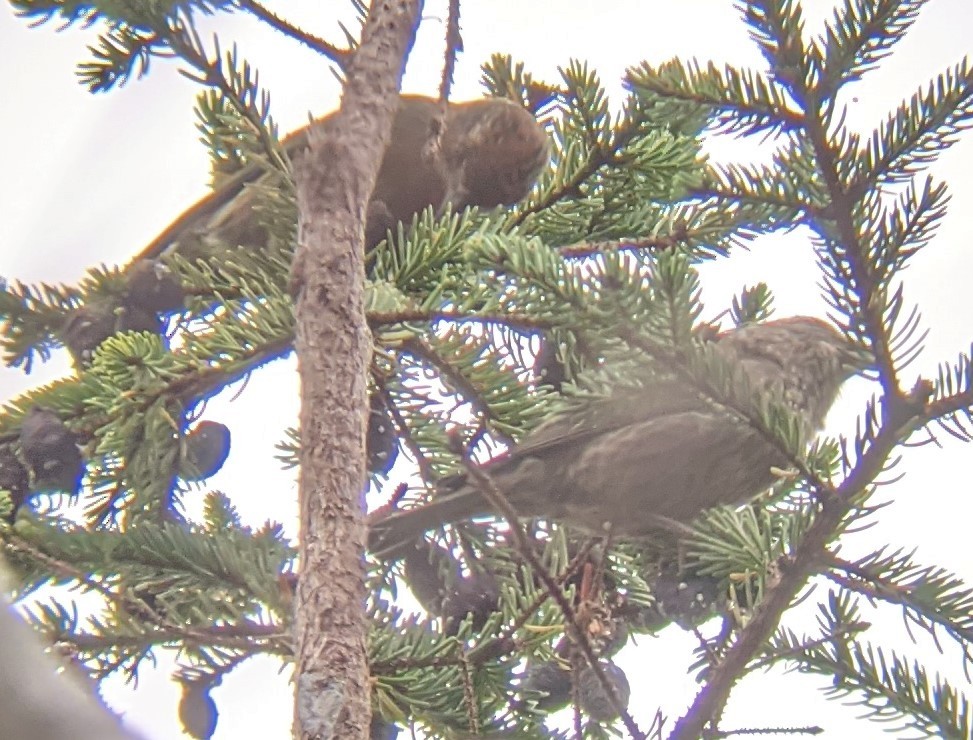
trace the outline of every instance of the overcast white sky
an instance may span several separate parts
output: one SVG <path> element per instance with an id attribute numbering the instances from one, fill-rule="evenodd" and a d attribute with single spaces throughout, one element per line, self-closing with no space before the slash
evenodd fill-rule
<path id="1" fill-rule="evenodd" d="M 90 31 L 55 32 L 55 24 L 32 30 L 7 7 L 0 9 L 0 92 L 8 111 L 1 123 L 4 167 L 0 180 L 0 275 L 26 281 L 75 282 L 92 263 L 125 263 L 206 190 L 208 165 L 204 148 L 197 141 L 192 103 L 198 87 L 178 74 L 174 63 L 158 59 L 149 78 L 95 97 L 76 84 L 72 65 L 84 59 Z M 729 0 L 558 0 L 464 0 L 463 9 L 464 53 L 459 60 L 455 99 L 478 96 L 479 65 L 494 52 L 510 53 L 541 79 L 558 81 L 557 68 L 578 57 L 597 70 L 617 103 L 622 97 L 620 83 L 625 68 L 646 59 L 656 64 L 674 56 L 760 67 L 763 63 Z M 880 493 L 895 502 L 883 513 L 881 526 L 849 539 L 844 554 L 862 553 L 883 543 L 918 548 L 918 560 L 944 566 L 973 580 L 973 561 L 967 541 L 971 517 L 968 448 L 941 434 L 942 448 L 907 449 L 897 471 L 908 475 Z M 227 491 L 250 524 L 276 519 L 295 532 L 296 492 L 292 473 L 279 473 L 272 459 L 273 445 L 296 419 L 296 387 L 292 363 L 282 362 L 255 374 L 240 399 L 213 401 L 206 416 L 228 423 L 234 434 L 230 463 L 208 485 Z M 933 167 L 934 175 L 951 183 L 952 210 L 931 246 L 914 259 L 905 277 L 908 297 L 921 307 L 929 334 L 926 351 L 908 372 L 930 375 L 938 362 L 970 348 L 973 311 L 966 291 L 972 276 L 973 137 L 968 135 Z M 968 0 L 931 0 L 897 53 L 854 89 L 848 112 L 849 124 L 865 130 L 918 86 L 971 51 L 973 13 Z M 322 60 L 243 17 L 219 15 L 206 26 L 220 33 L 224 50 L 235 40 L 273 94 L 273 112 L 285 132 L 336 106 L 338 85 Z M 744 285 L 765 281 L 776 291 L 778 315 L 825 313 L 810 245 L 801 234 L 761 239 L 753 248 L 704 269 L 706 315 L 717 315 Z M 724 727 L 823 725 L 828 739 L 879 735 L 880 725 L 855 723 L 858 710 L 823 701 L 818 690 L 829 682 L 774 674 L 746 680 L 734 693 Z M 286 675 L 273 660 L 255 659 L 237 670 L 214 692 L 221 714 L 215 738 L 288 738 L 292 698 Z M 645 728 L 659 705 L 675 720 L 696 690 L 685 671 L 695 639 L 672 628 L 658 639 L 642 638 L 618 659 L 634 683 L 631 710 Z M 175 710 L 179 690 L 167 678 L 170 661 L 162 656 L 159 671 L 144 671 L 137 691 L 109 681 L 105 695 L 128 722 L 153 740 L 182 737 Z M 430 2 L 405 85 L 408 91 L 436 94 L 446 2 Z M 317 34 L 341 41 L 332 13 L 347 4 L 282 1 L 266 4 Z M 66 357 L 58 357 L 29 376 L 0 369 L 0 399 L 71 371 Z M 867 383 L 851 383 L 831 418 L 831 431 L 852 430 Z M 895 617 L 879 643 L 926 656 L 934 651 L 928 640 L 913 647 L 896 628 Z M 718 145 L 711 149 L 717 157 L 756 156 L 768 148 Z M 812 31 L 833 4 L 825 0 L 804 0 Z M 952 677 L 962 677 L 954 655 L 941 666 Z"/>

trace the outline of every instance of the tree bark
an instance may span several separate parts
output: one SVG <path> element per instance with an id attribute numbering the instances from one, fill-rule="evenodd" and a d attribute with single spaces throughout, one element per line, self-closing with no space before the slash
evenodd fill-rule
<path id="1" fill-rule="evenodd" d="M 364 566 L 365 531 L 363 494 L 365 477 L 366 371 L 372 348 L 363 308 L 364 258 L 364 224 L 367 205 L 389 136 L 406 57 L 415 36 L 422 0 L 374 0 L 365 24 L 360 45 L 347 67 L 341 107 L 326 138 L 309 141 L 309 153 L 294 163 L 301 230 L 293 268 L 293 285 L 296 292 L 296 345 L 301 383 L 300 577 L 296 601 L 297 736 L 301 738 L 367 738 L 370 713 L 370 696 L 366 650 Z"/>

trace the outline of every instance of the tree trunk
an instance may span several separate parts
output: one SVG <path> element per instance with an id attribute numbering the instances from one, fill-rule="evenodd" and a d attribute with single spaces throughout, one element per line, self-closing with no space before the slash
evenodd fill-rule
<path id="1" fill-rule="evenodd" d="M 361 45 L 348 64 L 342 104 L 327 138 L 310 141 L 308 155 L 298 159 L 295 168 L 300 219 L 299 244 L 292 271 L 296 297 L 296 345 L 301 383 L 300 576 L 296 602 L 297 736 L 301 738 L 367 738 L 370 710 L 366 641 L 364 566 L 365 529 L 363 493 L 365 476 L 366 372 L 372 348 L 363 308 L 364 256 L 363 242 L 366 208 L 390 133 L 406 56 L 414 39 L 422 0 L 373 1 L 362 35 Z"/>

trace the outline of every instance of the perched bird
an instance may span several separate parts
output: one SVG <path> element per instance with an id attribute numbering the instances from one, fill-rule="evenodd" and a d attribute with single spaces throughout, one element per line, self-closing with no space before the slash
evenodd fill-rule
<path id="1" fill-rule="evenodd" d="M 449 205 L 455 212 L 472 205 L 487 208 L 517 203 L 526 196 L 549 157 L 548 137 L 531 114 L 520 105 L 500 97 L 448 104 L 439 154 L 430 153 L 428 145 L 441 104 L 434 99 L 416 96 L 403 96 L 393 124 L 390 140 L 377 177 L 371 201 L 383 204 L 394 223 L 411 219 L 413 214 L 431 205 L 442 213 Z"/>
<path id="2" fill-rule="evenodd" d="M 560 412 L 534 430 L 507 453 L 480 467 L 520 515 L 553 519 L 596 534 L 604 534 L 609 526 L 614 537 L 638 537 L 690 520 L 714 505 L 743 503 L 771 486 L 776 480 L 774 468 L 787 468 L 787 460 L 773 443 L 736 414 L 705 399 L 693 386 L 665 373 L 643 387 L 620 387 L 607 397 Z M 843 382 L 865 366 L 859 353 L 831 326 L 815 318 L 797 317 L 740 327 L 715 337 L 714 354 L 737 369 L 753 392 L 769 394 L 797 413 L 806 439 L 820 428 Z M 388 515 L 372 524 L 369 543 L 371 551 L 400 558 L 401 547 L 441 524 L 492 513 L 477 484 L 463 476 L 457 476 L 447 490 L 440 490 L 430 503 Z"/>
<path id="3" fill-rule="evenodd" d="M 514 204 L 525 197 L 549 158 L 548 136 L 529 111 L 508 99 L 492 98 L 448 104 L 438 148 L 429 144 L 436 138 L 440 104 L 436 99 L 419 96 L 402 96 L 367 212 L 366 247 L 374 247 L 386 237 L 386 231 L 430 205 L 442 213 L 448 207 L 457 212 L 470 205 L 485 208 Z M 170 250 L 189 258 L 208 256 L 225 247 L 260 247 L 267 244 L 268 234 L 256 214 L 257 196 L 246 185 L 258 178 L 262 170 L 251 165 L 225 180 L 212 194 L 189 209 L 143 251 L 148 258 Z M 292 157 L 304 156 L 311 127 L 325 133 L 334 118 L 327 116 L 285 138 L 283 148 Z"/>

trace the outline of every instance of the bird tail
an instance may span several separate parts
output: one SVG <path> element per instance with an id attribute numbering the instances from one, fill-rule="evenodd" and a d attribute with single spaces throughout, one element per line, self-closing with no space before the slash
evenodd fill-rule
<path id="1" fill-rule="evenodd" d="M 463 485 L 456 490 L 438 496 L 428 503 L 414 508 L 396 511 L 370 524 L 368 539 L 368 551 L 386 560 L 394 560 L 402 557 L 410 546 L 426 532 L 450 523 L 488 513 L 489 507 L 478 490 L 469 485 Z"/>

